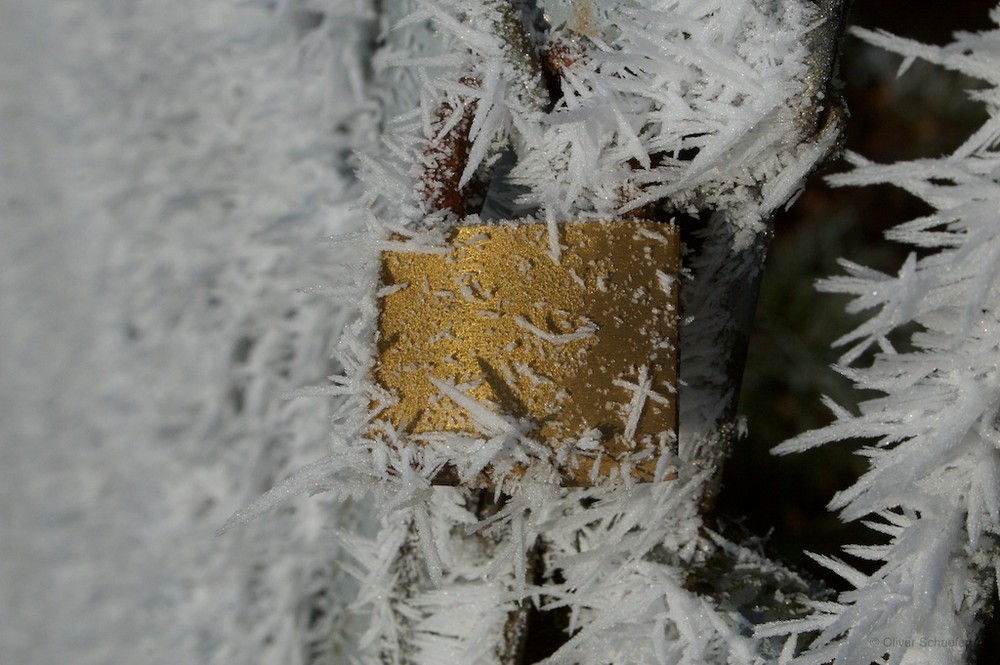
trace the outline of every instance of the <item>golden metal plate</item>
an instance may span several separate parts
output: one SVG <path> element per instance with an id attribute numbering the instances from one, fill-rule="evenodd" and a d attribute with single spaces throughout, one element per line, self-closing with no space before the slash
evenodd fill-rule
<path id="1" fill-rule="evenodd" d="M 561 252 L 557 263 L 551 256 L 548 229 L 545 223 L 510 223 L 457 227 L 450 238 L 446 254 L 385 251 L 381 254 L 383 290 L 380 305 L 375 380 L 398 400 L 390 405 L 373 405 L 379 419 L 406 433 L 459 432 L 475 435 L 479 431 L 468 413 L 431 381 L 451 385 L 500 413 L 530 423 L 532 438 L 551 448 L 565 485 L 587 486 L 611 474 L 623 458 L 645 449 L 676 448 L 676 402 L 679 242 L 675 226 L 641 221 L 563 223 L 558 226 Z M 631 475 L 638 481 L 652 480 L 660 456 L 654 455 L 630 466 Z M 488 469 L 476 485 L 493 486 Z M 594 445 L 580 447 L 580 438 L 587 432 Z M 567 445 L 574 446 L 574 455 L 558 454 Z"/>

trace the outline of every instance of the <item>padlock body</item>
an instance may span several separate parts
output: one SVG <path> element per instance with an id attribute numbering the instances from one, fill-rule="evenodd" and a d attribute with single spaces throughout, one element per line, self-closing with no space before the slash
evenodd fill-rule
<path id="1" fill-rule="evenodd" d="M 545 223 L 516 222 L 456 227 L 441 253 L 386 251 L 381 253 L 382 296 L 379 301 L 377 361 L 373 379 L 394 399 L 373 409 L 379 422 L 411 436 L 413 446 L 435 431 L 484 435 L 484 426 L 469 409 L 442 393 L 441 384 L 454 388 L 494 413 L 524 424 L 530 437 L 547 448 L 563 485 L 587 486 L 626 474 L 636 481 L 652 481 L 665 451 L 676 450 L 678 336 L 679 242 L 674 225 L 642 221 L 562 222 L 555 240 Z M 495 485 L 489 467 L 472 484 L 483 488 Z M 455 477 L 443 472 L 438 480 L 452 483 Z"/>

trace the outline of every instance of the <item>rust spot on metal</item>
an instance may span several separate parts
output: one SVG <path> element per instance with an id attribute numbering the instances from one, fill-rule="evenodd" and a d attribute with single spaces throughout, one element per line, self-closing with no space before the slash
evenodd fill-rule
<path id="1" fill-rule="evenodd" d="M 426 166 L 421 183 L 423 195 L 432 211 L 450 211 L 460 217 L 467 214 L 466 195 L 458 186 L 472 146 L 469 135 L 476 108 L 475 101 L 467 97 L 460 96 L 455 99 L 443 102 L 435 114 L 432 128 L 437 138 L 429 143 L 424 152 Z M 469 87 L 478 87 L 480 83 L 477 79 L 466 77 L 460 82 Z"/>

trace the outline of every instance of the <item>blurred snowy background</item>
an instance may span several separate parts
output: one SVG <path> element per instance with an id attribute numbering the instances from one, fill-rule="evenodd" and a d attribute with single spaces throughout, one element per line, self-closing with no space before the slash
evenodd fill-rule
<path id="1" fill-rule="evenodd" d="M 352 585 L 339 556 L 335 529 L 364 524 L 365 506 L 331 509 L 322 496 L 292 500 L 281 514 L 216 537 L 225 518 L 302 465 L 324 454 L 330 406 L 324 398 L 284 400 L 282 396 L 337 371 L 327 359 L 346 314 L 332 309 L 320 286 L 331 284 L 336 254 L 350 248 L 323 240 L 361 223 L 351 204 L 360 192 L 352 174 L 352 151 L 375 145 L 381 105 L 367 62 L 378 32 L 370 2 L 363 0 L 89 0 L 1 0 L 0 10 L 0 665 L 147 663 L 340 663 L 349 655 L 349 635 L 364 629 L 341 610 Z M 849 456 L 826 449 L 780 462 L 763 453 L 769 447 L 828 418 L 815 394 L 846 395 L 826 367 L 837 356 L 828 343 L 850 327 L 836 298 L 815 298 L 811 281 L 832 273 L 841 254 L 879 268 L 880 230 L 916 215 L 898 195 L 827 190 L 818 180 L 779 227 L 743 402 L 753 438 L 736 452 L 721 509 L 741 516 L 756 533 L 774 529 L 773 543 L 793 560 L 802 548 L 829 553 L 851 539 L 822 506 L 860 471 Z M 967 82 L 930 68 L 893 83 L 897 60 L 851 40 L 843 74 L 853 112 L 850 146 L 877 161 L 936 154 L 952 148 L 982 119 L 955 102 Z M 856 1 L 855 22 L 940 44 L 953 30 L 985 27 L 989 2 L 955 2 L 943 17 L 939 4 Z M 765 463 L 775 468 L 773 491 L 765 498 L 740 480 Z"/>
<path id="2" fill-rule="evenodd" d="M 286 509 L 295 518 L 263 520 L 220 538 L 215 534 L 227 517 L 293 470 L 325 453 L 328 404 L 322 399 L 282 400 L 288 390 L 321 383 L 334 370 L 327 361 L 342 318 L 313 287 L 330 283 L 328 268 L 337 249 L 323 239 L 354 225 L 351 152 L 370 139 L 375 109 L 367 95 L 365 58 L 375 30 L 367 2 L 209 2 L 5 0 L 0 6 L 0 203 L 3 211 L 0 261 L 0 663 L 17 665 L 64 663 L 293 663 L 332 647 L 338 636 L 330 594 L 349 597 L 330 530 L 351 514 L 327 510 L 322 498 L 293 501 Z M 335 653 L 314 662 L 344 662 Z"/>

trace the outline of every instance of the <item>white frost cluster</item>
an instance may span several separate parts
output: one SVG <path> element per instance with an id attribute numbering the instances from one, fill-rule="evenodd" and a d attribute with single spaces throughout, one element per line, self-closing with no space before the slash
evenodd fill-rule
<path id="1" fill-rule="evenodd" d="M 709 202 L 714 208 L 756 196 L 749 191 L 766 183 L 787 167 L 788 153 L 801 142 L 798 119 L 806 86 L 807 33 L 819 19 L 805 3 L 703 2 L 680 0 L 617 3 L 591 19 L 596 27 L 582 35 L 556 24 L 542 41 L 545 52 L 561 63 L 562 97 L 551 101 L 526 55 L 517 51 L 499 25 L 499 2 L 444 1 L 423 3 L 402 25 L 434 20 L 444 52 L 422 57 L 406 52 L 390 53 L 380 60 L 384 66 L 420 67 L 423 85 L 420 108 L 396 118 L 396 128 L 387 139 L 400 163 L 376 168 L 370 176 L 394 211 L 393 221 L 405 226 L 424 221 L 429 211 L 414 198 L 413 178 L 427 166 L 424 147 L 459 120 L 455 111 L 443 128 L 435 123 L 434 111 L 448 100 L 476 108 L 470 131 L 471 153 L 461 175 L 464 186 L 478 170 L 492 167 L 505 146 L 512 144 L 517 154 L 509 179 L 520 190 L 516 201 L 501 202 L 546 220 L 609 219 L 648 204 L 665 203 L 676 211 L 693 211 Z"/>
<path id="2" fill-rule="evenodd" d="M 761 628 L 758 635 L 816 633 L 801 654 L 787 663 L 957 663 L 968 659 L 995 587 L 1000 527 L 1000 203 L 1000 29 L 976 34 L 959 33 L 951 44 L 938 48 L 876 32 L 857 30 L 863 39 L 905 56 L 903 69 L 917 57 L 986 82 L 969 96 L 985 104 L 990 119 L 950 156 L 882 166 L 852 155 L 855 170 L 830 178 L 836 185 L 894 184 L 926 202 L 935 211 L 890 230 L 888 237 L 916 248 L 894 276 L 844 262 L 847 275 L 822 282 L 823 290 L 852 295 L 849 312 L 872 311 L 868 319 L 840 342 L 851 346 L 842 359 L 843 371 L 859 388 L 881 394 L 862 403 L 857 416 L 831 404 L 837 419 L 829 427 L 796 437 L 778 447 L 777 452 L 788 453 L 847 438 L 867 441 L 861 451 L 871 466 L 855 485 L 839 493 L 831 504 L 847 520 L 867 519 L 869 527 L 887 536 L 883 545 L 847 547 L 846 553 L 879 566 L 870 576 L 838 560 L 823 557 L 820 561 L 856 587 L 833 602 L 817 604 L 813 615 L 805 620 Z M 990 14 L 1000 24 L 1000 6 Z M 870 363 L 860 363 L 870 350 Z"/>

